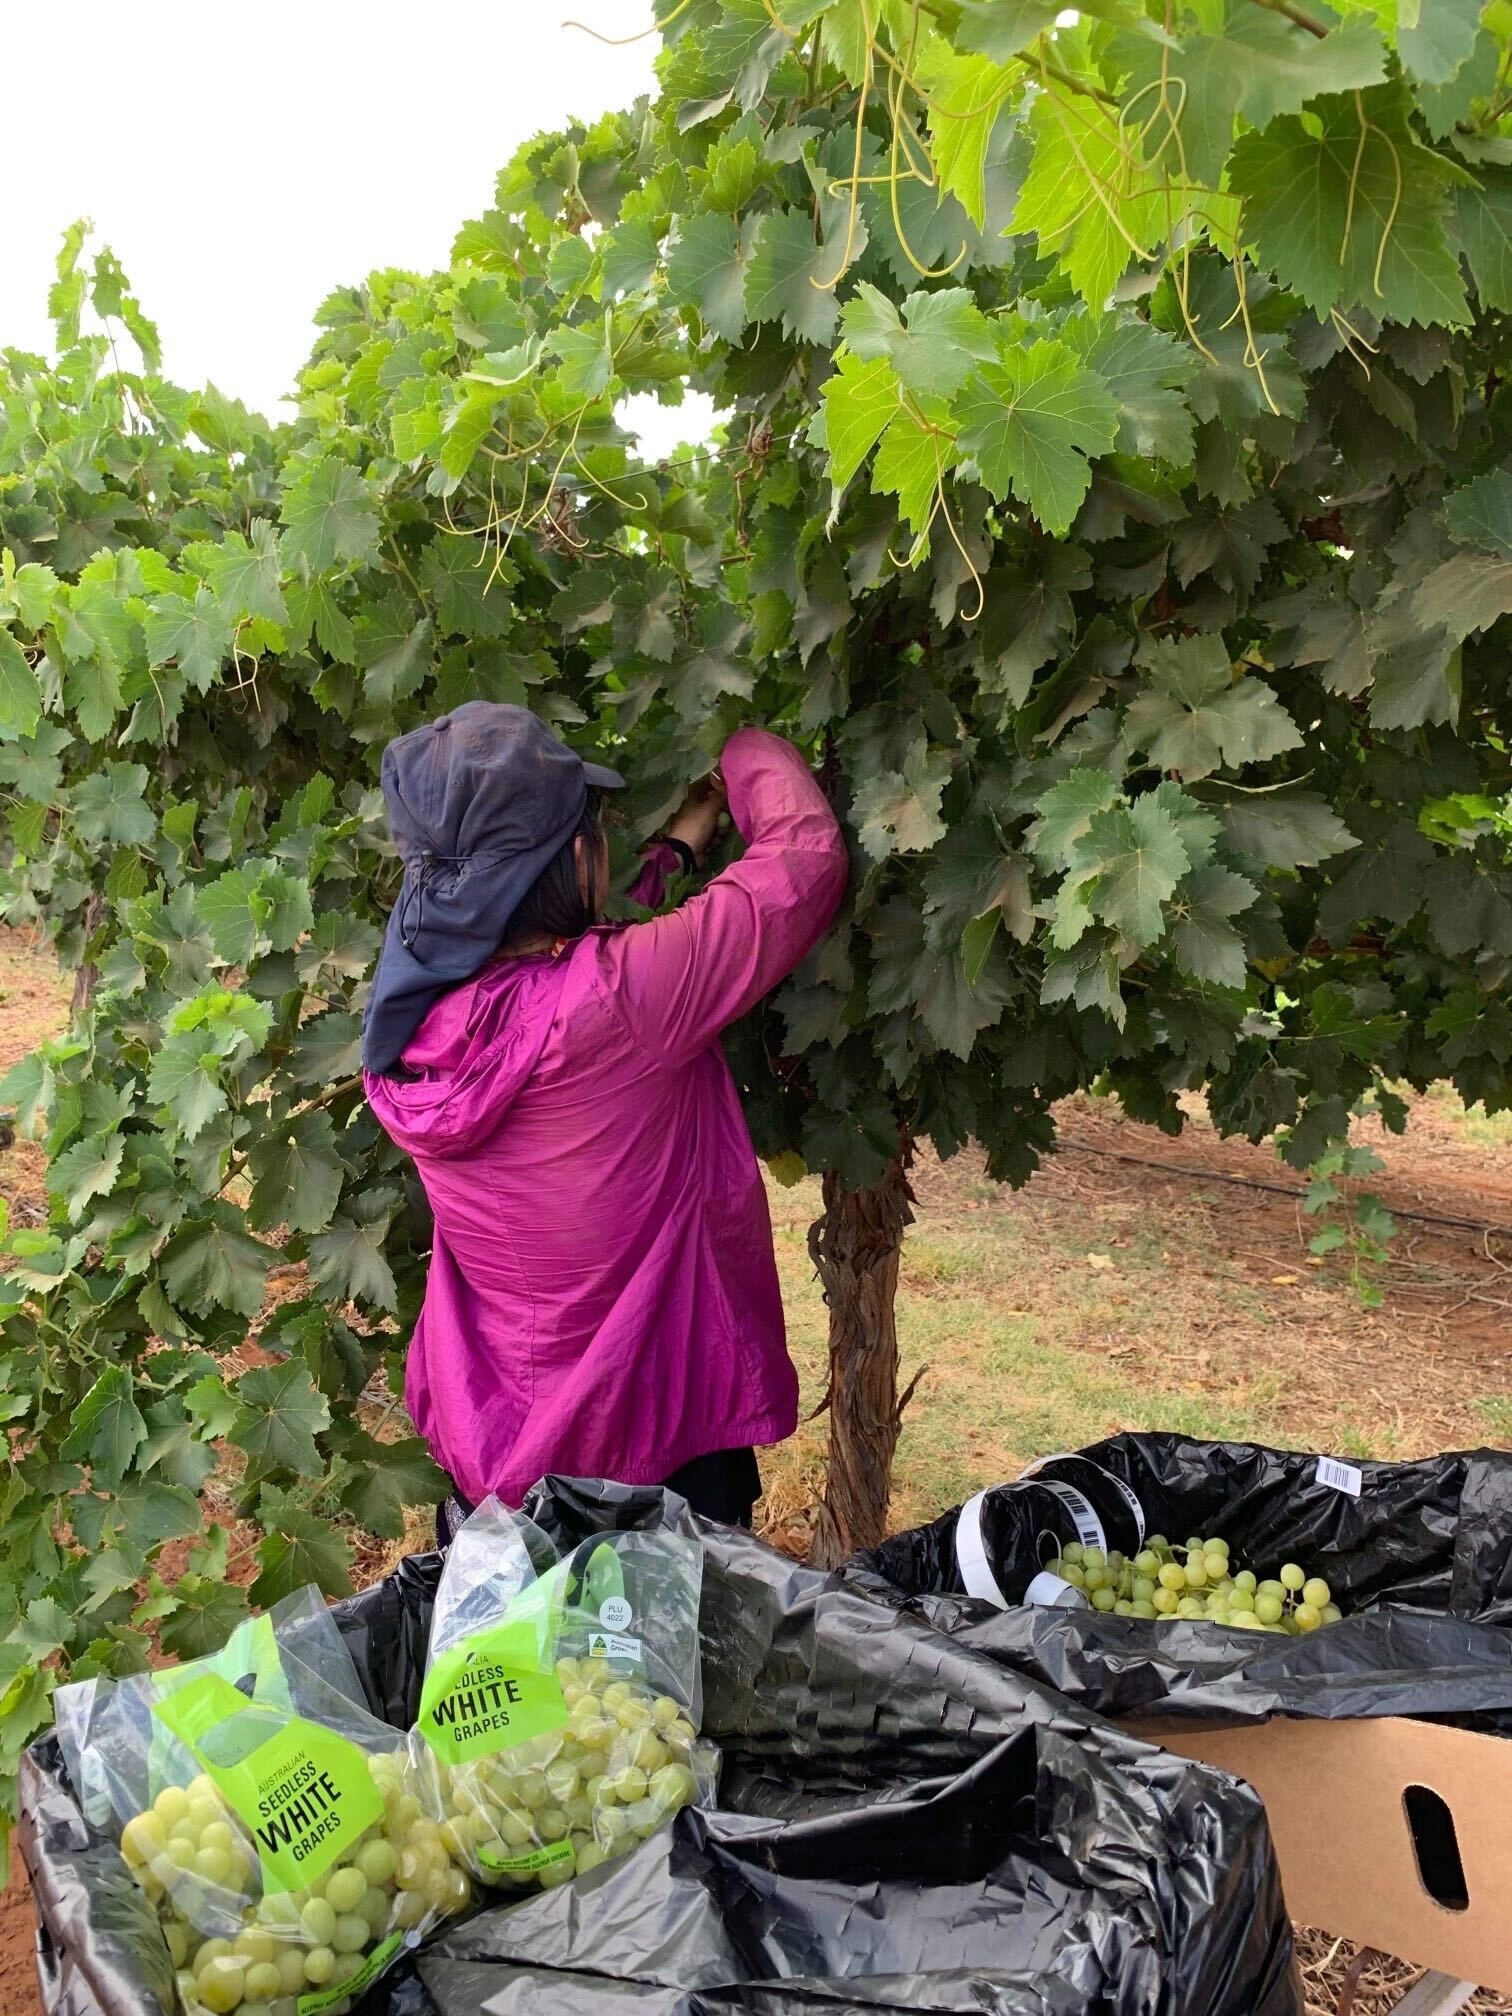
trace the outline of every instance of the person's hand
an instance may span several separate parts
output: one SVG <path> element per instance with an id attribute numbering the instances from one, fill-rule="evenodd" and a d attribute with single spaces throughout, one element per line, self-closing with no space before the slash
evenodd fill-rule
<path id="1" fill-rule="evenodd" d="M 727 795 L 722 777 L 717 769 L 691 788 L 683 804 L 666 828 L 667 837 L 685 844 L 700 862 L 714 840 L 720 818 L 727 809 Z"/>

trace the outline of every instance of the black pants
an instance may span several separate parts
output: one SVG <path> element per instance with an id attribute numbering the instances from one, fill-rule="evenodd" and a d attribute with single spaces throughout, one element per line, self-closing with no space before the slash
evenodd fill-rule
<path id="1" fill-rule="evenodd" d="M 749 1528 L 756 1499 L 761 1495 L 762 1485 L 754 1450 L 749 1447 L 708 1453 L 685 1464 L 664 1480 L 665 1487 L 682 1495 L 696 1514 L 721 1523 Z M 437 1509 L 437 1544 L 444 1551 L 473 1507 L 457 1491 Z"/>

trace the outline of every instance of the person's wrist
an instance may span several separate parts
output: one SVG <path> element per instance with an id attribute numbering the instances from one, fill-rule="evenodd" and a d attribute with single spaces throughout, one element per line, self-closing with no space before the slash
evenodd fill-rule
<path id="1" fill-rule="evenodd" d="M 669 833 L 662 836 L 662 843 L 672 849 L 678 856 L 683 871 L 690 874 L 696 871 L 700 858 L 688 841 L 677 835 Z"/>

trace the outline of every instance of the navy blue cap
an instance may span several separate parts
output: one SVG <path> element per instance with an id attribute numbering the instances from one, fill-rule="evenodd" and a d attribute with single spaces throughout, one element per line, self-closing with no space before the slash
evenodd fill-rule
<path id="1" fill-rule="evenodd" d="M 586 763 L 525 707 L 471 700 L 451 713 L 393 740 L 383 752 L 381 776 L 391 835 L 406 872 L 390 917 L 364 1014 L 363 1063 L 375 1074 L 391 1070 L 429 1010 L 445 993 L 477 973 L 497 953 L 517 905 L 577 829 L 590 789 L 621 789 L 624 780 L 612 770 Z"/>

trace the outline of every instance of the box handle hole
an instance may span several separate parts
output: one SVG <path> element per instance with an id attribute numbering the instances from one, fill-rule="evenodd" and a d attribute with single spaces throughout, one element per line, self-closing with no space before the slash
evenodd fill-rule
<path id="1" fill-rule="evenodd" d="M 1420 1879 L 1430 1898 L 1449 1911 L 1462 1912 L 1468 1908 L 1469 1896 L 1452 1813 L 1442 1796 L 1424 1785 L 1409 1785 L 1404 1792 L 1404 1808 Z"/>

